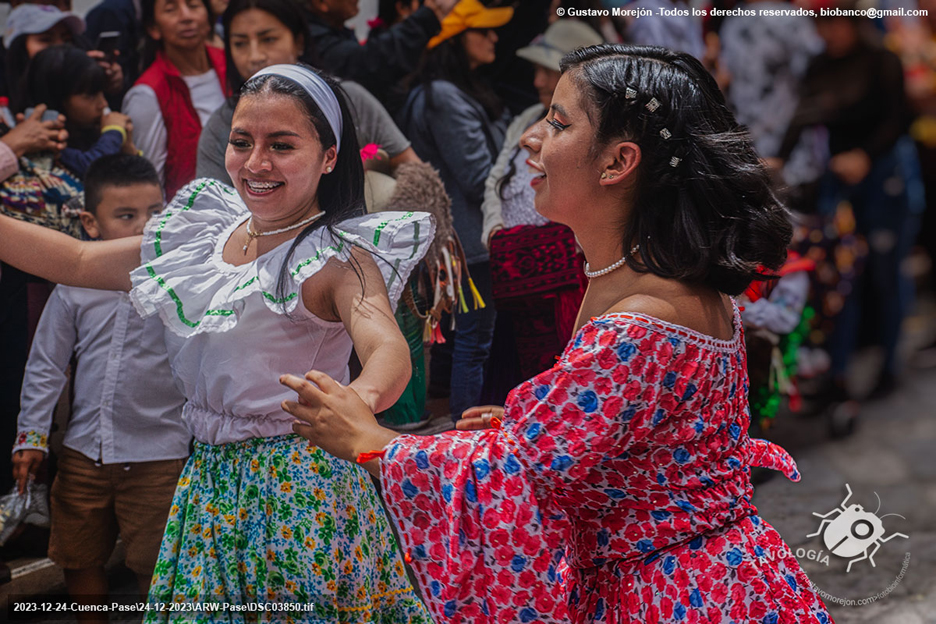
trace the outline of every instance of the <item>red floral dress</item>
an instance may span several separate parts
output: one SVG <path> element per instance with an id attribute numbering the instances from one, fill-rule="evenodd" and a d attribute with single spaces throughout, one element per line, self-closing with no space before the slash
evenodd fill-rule
<path id="1" fill-rule="evenodd" d="M 735 337 L 725 342 L 648 317 L 614 313 L 596 318 L 582 328 L 553 367 L 514 389 L 508 398 L 502 429 L 424 437 L 401 435 L 385 449 L 381 470 L 384 496 L 401 532 L 405 552 L 437 622 L 539 622 L 827 624 L 833 621 L 780 535 L 759 516 L 751 501 L 749 465 L 772 467 L 799 481 L 793 459 L 777 445 L 747 437 L 749 418 L 745 353 L 739 314 L 735 309 Z"/>

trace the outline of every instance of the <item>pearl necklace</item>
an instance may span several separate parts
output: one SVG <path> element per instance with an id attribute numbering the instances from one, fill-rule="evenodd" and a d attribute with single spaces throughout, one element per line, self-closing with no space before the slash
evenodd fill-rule
<path id="1" fill-rule="evenodd" d="M 248 220 L 246 224 L 246 241 L 243 247 L 243 251 L 245 255 L 252 240 L 262 236 L 268 236 L 283 233 L 303 226 L 313 222 L 325 214 L 324 210 L 306 219 L 289 226 L 272 231 L 260 232 L 251 231 L 252 215 Z"/>
<path id="2" fill-rule="evenodd" d="M 584 268 L 584 272 L 587 278 L 591 279 L 608 274 L 625 265 L 628 257 L 636 253 L 639 249 L 639 245 L 635 245 L 630 251 L 630 252 L 620 259 L 606 268 L 591 272 L 589 263 L 586 260 Z"/>

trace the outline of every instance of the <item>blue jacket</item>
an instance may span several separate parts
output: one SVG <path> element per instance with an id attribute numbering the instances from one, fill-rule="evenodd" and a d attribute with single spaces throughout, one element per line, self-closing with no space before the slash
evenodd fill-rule
<path id="1" fill-rule="evenodd" d="M 452 201 L 453 224 L 465 250 L 467 262 L 471 265 L 489 260 L 487 250 L 480 240 L 484 222 L 481 207 L 484 198 L 485 182 L 503 143 L 506 120 L 491 121 L 482 105 L 448 81 L 436 80 L 431 83 L 433 107 L 427 105 L 424 85 L 419 85 L 412 91 L 400 116 L 400 127 L 412 142 L 412 146 L 419 157 L 439 170 L 440 176 Z"/>

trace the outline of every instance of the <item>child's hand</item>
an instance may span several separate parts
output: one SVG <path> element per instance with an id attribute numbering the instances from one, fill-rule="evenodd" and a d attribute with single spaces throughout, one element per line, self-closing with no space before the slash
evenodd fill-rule
<path id="1" fill-rule="evenodd" d="M 287 401 L 282 402 L 282 409 L 300 420 L 293 425 L 293 431 L 336 457 L 350 461 L 356 461 L 359 455 L 371 451 L 379 451 L 398 434 L 379 425 L 370 409 L 352 389 L 342 385 L 323 372 L 308 371 L 304 379 L 293 375 L 282 375 L 279 382 L 297 392 L 299 402 Z M 376 461 L 363 465 L 376 475 Z"/>
<path id="2" fill-rule="evenodd" d="M 39 450 L 23 449 L 13 454 L 13 475 L 18 487 L 18 492 L 21 494 L 25 493 L 27 484 L 30 477 L 35 477 L 45 457 L 45 453 Z"/>
<path id="3" fill-rule="evenodd" d="M 125 129 L 129 134 L 131 123 L 130 117 L 128 115 L 118 112 L 114 112 L 112 111 L 103 116 L 101 122 L 102 128 L 113 125 L 115 126 L 119 126 Z"/>
<path id="4" fill-rule="evenodd" d="M 133 141 L 133 126 L 132 121 L 129 121 L 126 126 L 127 138 L 122 147 L 122 152 L 126 154 L 137 155 L 141 153 Z"/>
<path id="5" fill-rule="evenodd" d="M 461 420 L 456 423 L 456 429 L 463 431 L 481 430 L 492 428 L 500 428 L 505 411 L 503 407 L 491 405 L 473 407 L 466 410 L 462 413 Z"/>

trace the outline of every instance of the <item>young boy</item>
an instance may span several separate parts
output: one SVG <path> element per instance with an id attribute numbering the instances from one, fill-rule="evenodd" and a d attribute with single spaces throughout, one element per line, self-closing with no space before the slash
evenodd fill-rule
<path id="1" fill-rule="evenodd" d="M 180 419 L 184 400 L 171 378 L 161 319 L 155 316 L 144 321 L 134 310 L 126 293 L 56 286 L 42 314 L 28 360 L 22 390 L 17 439 L 14 448 L 14 475 L 21 492 L 44 460 L 54 407 L 66 383 L 66 371 L 74 353 L 78 359 L 74 374 L 74 401 L 55 480 L 51 490 L 51 531 L 49 557 L 64 569 L 68 591 L 75 600 L 97 602 L 106 598 L 108 591 L 104 568 L 120 535 L 126 547 L 126 565 L 137 574 L 141 590 L 147 592 L 178 478 L 188 454 L 191 437 Z M 85 179 L 85 211 L 81 215 L 82 224 L 90 237 L 108 240 L 141 234 L 148 219 L 163 209 L 162 185 L 154 168 L 146 159 L 135 155 L 115 154 L 100 158 L 89 167 Z"/>

